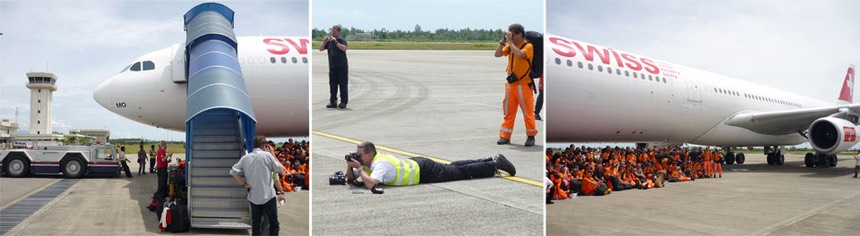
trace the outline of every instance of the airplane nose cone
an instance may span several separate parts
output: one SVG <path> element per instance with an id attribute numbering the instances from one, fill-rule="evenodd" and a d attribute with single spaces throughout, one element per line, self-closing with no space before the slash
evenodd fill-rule
<path id="1" fill-rule="evenodd" d="M 106 109 L 111 110 L 111 106 L 112 95 L 110 87 L 111 81 L 113 79 L 109 79 L 102 82 L 93 92 L 93 97 L 95 101 Z"/>

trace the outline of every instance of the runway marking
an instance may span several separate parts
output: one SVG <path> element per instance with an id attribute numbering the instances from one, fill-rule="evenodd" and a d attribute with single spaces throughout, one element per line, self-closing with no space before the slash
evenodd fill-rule
<path id="1" fill-rule="evenodd" d="M 412 157 L 422 157 L 427 158 L 440 163 L 447 164 L 451 163 L 451 161 L 431 156 L 418 154 L 406 151 L 388 147 L 383 146 L 376 144 L 375 145 L 377 149 L 402 155 Z M 362 143 L 362 141 L 350 138 L 340 136 L 319 131 L 313 131 L 313 135 L 314 134 L 342 141 L 351 143 L 358 144 Z M 543 187 L 543 182 L 533 180 L 519 177 L 515 176 L 503 175 L 502 178 L 514 181 L 537 186 Z"/>

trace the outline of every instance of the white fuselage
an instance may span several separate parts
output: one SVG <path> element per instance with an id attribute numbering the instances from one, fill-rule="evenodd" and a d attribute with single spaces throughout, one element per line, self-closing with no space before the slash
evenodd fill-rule
<path id="1" fill-rule="evenodd" d="M 238 58 L 257 121 L 256 130 L 257 134 L 275 137 L 296 136 L 307 136 L 309 128 L 309 91 L 308 86 L 310 41 L 303 37 L 260 36 L 260 37 L 238 37 Z M 148 125 L 178 131 L 185 131 L 186 109 L 185 59 L 184 45 L 177 44 L 170 47 L 141 56 L 122 72 L 105 81 L 94 91 L 93 96 L 98 103 L 109 110 L 126 118 Z M 154 67 L 146 68 L 146 62 L 137 71 L 133 70 L 135 63 L 151 61 Z"/>
<path id="2" fill-rule="evenodd" d="M 548 99 L 547 122 L 547 142 L 648 142 L 689 143 L 705 145 L 726 146 L 796 145 L 807 141 L 801 134 L 771 135 L 758 134 L 747 129 L 724 124 L 725 120 L 738 113 L 796 109 L 832 105 L 806 96 L 679 65 L 553 35 L 547 35 L 546 66 Z"/>

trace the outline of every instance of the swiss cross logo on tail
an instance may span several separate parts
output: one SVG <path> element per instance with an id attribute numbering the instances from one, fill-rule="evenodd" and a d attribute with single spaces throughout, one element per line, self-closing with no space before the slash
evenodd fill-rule
<path id="1" fill-rule="evenodd" d="M 842 101 L 849 103 L 853 103 L 853 92 L 854 90 L 853 85 L 854 87 L 855 70 L 853 65 L 851 65 L 848 69 L 843 84 L 842 89 L 839 96 L 839 100 Z"/>
<path id="2" fill-rule="evenodd" d="M 844 142 L 852 142 L 856 141 L 856 128 L 854 127 L 847 126 L 843 126 L 844 136 Z"/>

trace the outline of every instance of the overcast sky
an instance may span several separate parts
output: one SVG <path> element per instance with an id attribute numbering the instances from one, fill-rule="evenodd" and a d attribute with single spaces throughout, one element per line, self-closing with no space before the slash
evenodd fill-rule
<path id="1" fill-rule="evenodd" d="M 379 0 L 357 1 L 327 0 L 313 0 L 312 5 L 313 28 L 322 29 L 327 29 L 336 24 L 346 27 L 368 30 L 385 28 L 390 31 L 399 29 L 409 31 L 414 30 L 416 24 L 421 26 L 423 31 L 434 31 L 441 28 L 456 29 L 506 29 L 509 24 L 516 23 L 523 24 L 527 30 L 543 31 L 543 0 L 447 0 Z"/>
<path id="2" fill-rule="evenodd" d="M 111 130 L 113 138 L 135 138 L 184 140 L 184 133 L 170 132 L 134 122 L 112 113 L 97 104 L 92 97 L 92 91 L 103 81 L 119 72 L 134 59 L 144 54 L 184 42 L 183 15 L 194 6 L 205 1 L 45 1 L 35 0 L 17 1 L 1 0 L 0 5 L 0 51 L 0 118 L 15 119 L 15 109 L 19 108 L 18 124 L 29 127 L 29 90 L 25 86 L 27 82 L 26 72 L 47 71 L 58 75 L 58 90 L 54 93 L 53 116 L 53 130 L 67 133 L 69 128 L 105 128 Z M 309 35 L 309 1 L 274 1 L 217 1 L 235 10 L 235 31 L 238 36 L 279 35 Z"/>
<path id="3" fill-rule="evenodd" d="M 845 0 L 839 1 L 690 1 L 680 0 L 648 1 L 569 1 L 547 0 L 547 32 L 553 34 L 717 73 L 805 95 L 825 101 L 836 101 L 843 80 L 849 64 L 860 65 L 860 1 Z M 552 100 L 552 92 L 549 88 L 547 98 Z"/>

